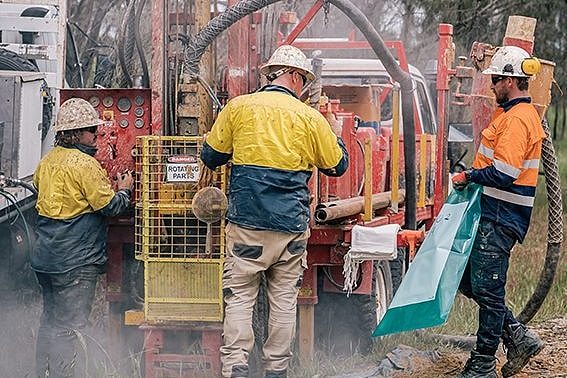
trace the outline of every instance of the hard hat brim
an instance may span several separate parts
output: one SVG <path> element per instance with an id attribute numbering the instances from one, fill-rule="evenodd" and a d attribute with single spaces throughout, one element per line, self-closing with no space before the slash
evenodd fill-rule
<path id="1" fill-rule="evenodd" d="M 269 74 L 270 72 L 270 68 L 276 66 L 285 67 L 289 67 L 299 71 L 304 74 L 307 78 L 309 82 L 311 82 L 315 80 L 315 76 L 313 72 L 307 70 L 302 67 L 296 65 L 286 64 L 275 64 L 267 63 L 260 68 L 260 73 L 265 76 Z"/>
<path id="2" fill-rule="evenodd" d="M 106 123 L 106 121 L 99 119 L 95 122 L 90 122 L 86 124 L 81 124 L 81 126 L 79 127 L 64 127 L 58 128 L 56 123 L 54 127 L 54 131 L 57 132 L 62 131 L 79 130 L 91 127 L 98 126 L 102 125 Z"/>
<path id="3" fill-rule="evenodd" d="M 500 71 L 496 70 L 492 67 L 490 67 L 482 71 L 482 74 L 489 75 L 494 75 L 512 77 L 529 77 L 528 75 L 522 74 L 517 74 L 503 73 Z"/>

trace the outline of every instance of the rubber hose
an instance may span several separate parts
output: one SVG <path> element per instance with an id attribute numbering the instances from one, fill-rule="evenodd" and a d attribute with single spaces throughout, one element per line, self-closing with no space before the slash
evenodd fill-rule
<path id="1" fill-rule="evenodd" d="M 150 84 L 148 66 L 144 51 L 139 27 L 141 16 L 141 14 L 147 0 L 141 0 L 141 5 L 140 3 L 137 10 L 136 8 L 134 27 L 135 43 L 140 60 L 141 63 L 143 76 L 142 77 L 142 84 L 143 88 L 149 88 Z"/>
<path id="2" fill-rule="evenodd" d="M 404 154 L 406 163 L 405 176 L 406 201 L 405 208 L 405 229 L 416 229 L 417 225 L 416 216 L 416 203 L 417 191 L 415 165 L 415 134 L 413 96 L 414 87 L 410 74 L 402 70 L 378 33 L 364 14 L 350 0 L 328 0 L 346 15 L 362 32 L 392 78 L 400 84 L 402 99 L 402 110 L 404 137 Z M 244 0 L 212 19 L 195 37 L 192 43 L 186 48 L 186 64 L 185 71 L 196 76 L 199 71 L 199 61 L 205 50 L 220 33 L 245 16 L 258 10 L 281 0 Z"/>
<path id="3" fill-rule="evenodd" d="M 124 15 L 119 33 L 118 44 L 118 55 L 119 61 L 123 76 L 123 82 L 122 86 L 132 87 L 132 79 L 129 73 L 128 65 L 126 60 L 125 53 L 125 43 L 128 26 L 129 21 L 131 12 L 133 8 L 135 0 L 130 0 Z"/>
<path id="4" fill-rule="evenodd" d="M 563 208 L 560 177 L 558 163 L 550 133 L 549 127 L 546 119 L 544 119 L 542 125 L 547 136 L 542 145 L 542 160 L 546 182 L 546 186 L 548 206 L 548 224 L 547 249 L 544 266 L 540 274 L 539 280 L 533 293 L 521 312 L 518 316 L 518 320 L 523 323 L 527 323 L 535 316 L 548 294 L 553 284 L 561 254 L 561 245 L 563 241 Z"/>
<path id="5" fill-rule="evenodd" d="M 69 39 L 72 47 L 73 49 L 73 55 L 76 61 L 76 67 L 78 68 L 79 76 L 79 82 L 80 88 L 84 88 L 85 85 L 84 82 L 83 70 L 76 42 L 75 37 L 70 27 L 69 21 L 68 23 L 67 21 L 66 26 L 67 34 L 69 35 Z"/>

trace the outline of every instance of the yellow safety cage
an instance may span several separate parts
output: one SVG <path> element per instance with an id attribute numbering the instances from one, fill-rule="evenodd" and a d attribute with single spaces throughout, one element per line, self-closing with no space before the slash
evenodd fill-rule
<path id="1" fill-rule="evenodd" d="M 137 138 L 134 154 L 136 162 L 135 219 L 135 257 L 144 262 L 144 312 L 146 323 L 158 323 L 188 321 L 223 321 L 222 277 L 225 241 L 225 219 L 212 225 L 212 249 L 209 253 L 205 250 L 207 225 L 196 218 L 192 210 L 192 200 L 198 189 L 197 184 L 202 167 L 199 163 L 199 158 L 203 137 L 159 136 L 143 136 Z M 220 167 L 213 174 L 213 185 L 226 192 L 226 170 Z"/>

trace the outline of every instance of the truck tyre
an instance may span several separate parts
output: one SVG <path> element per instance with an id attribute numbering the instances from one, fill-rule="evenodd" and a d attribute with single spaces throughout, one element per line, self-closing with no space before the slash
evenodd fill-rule
<path id="1" fill-rule="evenodd" d="M 388 261 L 374 262 L 374 269 L 372 289 L 372 293 L 368 295 L 357 295 L 353 294 L 348 297 L 342 293 L 323 292 L 321 284 L 319 292 L 319 302 L 315 308 L 315 326 L 316 344 L 321 345 L 333 353 L 349 355 L 356 353 L 367 354 L 371 352 L 374 340 L 371 335 L 378 322 L 384 315 L 393 296 L 392 277 Z"/>
<path id="2" fill-rule="evenodd" d="M 400 247 L 398 251 L 397 259 L 389 261 L 389 265 L 391 274 L 393 293 L 394 295 L 398 289 L 407 270 L 407 266 L 406 255 L 407 253 L 406 248 Z"/>
<path id="3" fill-rule="evenodd" d="M 0 47 L 0 70 L 17 71 L 37 72 L 38 68 L 34 64 L 28 60 L 9 50 Z"/>

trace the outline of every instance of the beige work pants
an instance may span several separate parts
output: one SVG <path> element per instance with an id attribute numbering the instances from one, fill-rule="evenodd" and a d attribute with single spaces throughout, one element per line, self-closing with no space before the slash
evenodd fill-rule
<path id="1" fill-rule="evenodd" d="M 309 231 L 299 234 L 247 229 L 234 224 L 229 223 L 226 228 L 227 253 L 223 276 L 223 286 L 225 309 L 223 344 L 221 348 L 222 373 L 223 377 L 238 377 L 247 376 L 249 354 L 254 344 L 252 321 L 253 309 L 258 293 L 261 272 L 266 271 L 267 291 L 269 306 L 268 337 L 263 347 L 263 362 L 265 371 L 286 371 L 292 355 L 291 346 L 295 333 L 297 296 L 303 272 L 307 265 L 307 256 L 306 249 Z"/>

